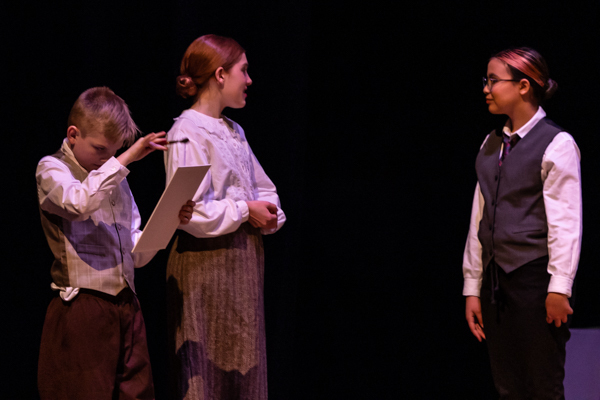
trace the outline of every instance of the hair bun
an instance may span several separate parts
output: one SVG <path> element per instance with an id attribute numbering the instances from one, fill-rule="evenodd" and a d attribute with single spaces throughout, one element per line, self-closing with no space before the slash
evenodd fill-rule
<path id="1" fill-rule="evenodd" d="M 558 85 L 554 80 L 550 79 L 548 79 L 545 92 L 544 95 L 544 99 L 548 99 L 552 97 L 552 96 L 556 91 L 558 87 Z"/>
<path id="2" fill-rule="evenodd" d="M 198 93 L 198 88 L 189 75 L 185 74 L 186 75 L 181 75 L 177 77 L 176 82 L 176 90 L 177 94 L 184 98 L 194 97 Z"/>

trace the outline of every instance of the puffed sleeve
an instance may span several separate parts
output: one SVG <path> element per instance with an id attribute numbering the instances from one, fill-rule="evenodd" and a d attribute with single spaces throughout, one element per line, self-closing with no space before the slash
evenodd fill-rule
<path id="1" fill-rule="evenodd" d="M 275 186 L 267 175 L 255 156 L 250 149 L 250 151 L 255 177 L 254 186 L 257 200 L 267 201 L 277 206 L 277 228 L 273 229 L 261 229 L 261 234 L 271 234 L 277 232 L 282 227 L 286 220 L 285 214 L 281 208 L 280 200 Z"/>
<path id="2" fill-rule="evenodd" d="M 192 218 L 188 224 L 178 227 L 196 237 L 215 237 L 236 231 L 242 223 L 248 221 L 249 211 L 245 201 L 236 201 L 228 198 L 216 199 L 212 184 L 213 169 L 219 166 L 212 166 L 192 199 L 196 204 Z M 186 138 L 190 141 L 186 143 L 177 143 L 169 146 L 169 150 L 165 154 L 165 163 L 167 183 L 168 183 L 179 166 L 186 166 L 211 164 L 210 152 L 214 150 L 200 127 L 187 119 L 179 118 L 167 135 L 169 140 L 180 140 Z"/>

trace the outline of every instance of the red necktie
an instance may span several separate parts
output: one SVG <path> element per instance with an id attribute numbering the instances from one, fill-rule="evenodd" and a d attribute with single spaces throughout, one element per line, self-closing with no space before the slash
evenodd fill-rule
<path id="1" fill-rule="evenodd" d="M 499 161 L 499 166 L 501 166 L 502 162 L 512 149 L 517 143 L 521 137 L 517 134 L 513 134 L 512 136 L 508 137 L 507 135 L 503 135 L 503 142 L 504 144 L 502 153 L 501 157 Z"/>

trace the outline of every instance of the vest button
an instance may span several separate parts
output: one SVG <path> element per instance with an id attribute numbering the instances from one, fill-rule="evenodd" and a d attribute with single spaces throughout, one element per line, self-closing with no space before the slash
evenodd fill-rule
<path id="1" fill-rule="evenodd" d="M 494 180 L 497 181 L 498 179 L 498 175 L 495 175 Z"/>

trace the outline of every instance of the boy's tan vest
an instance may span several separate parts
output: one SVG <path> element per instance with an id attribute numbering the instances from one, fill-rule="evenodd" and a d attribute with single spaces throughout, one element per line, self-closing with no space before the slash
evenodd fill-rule
<path id="1" fill-rule="evenodd" d="M 132 196 L 125 178 L 102 204 L 102 211 L 97 211 L 85 220 L 68 220 L 40 209 L 43 228 L 50 247 L 55 257 L 51 272 L 54 283 L 61 287 L 87 288 L 115 295 L 128 286 L 134 291 L 134 262 L 132 252 L 133 245 L 131 237 Z M 52 156 L 68 166 L 74 177 L 83 183 L 87 176 L 86 172 L 60 150 Z"/>

